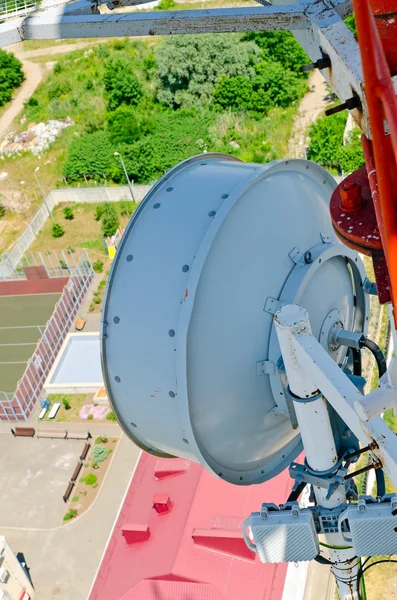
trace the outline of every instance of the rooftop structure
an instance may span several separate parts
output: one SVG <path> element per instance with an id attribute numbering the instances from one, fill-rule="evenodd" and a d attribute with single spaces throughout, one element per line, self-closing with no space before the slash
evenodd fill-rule
<path id="1" fill-rule="evenodd" d="M 17 557 L 13 552 L 4 536 L 0 536 L 0 600 L 28 600 L 34 598 L 34 590 L 30 580 L 25 570 L 19 561 Z"/>
<path id="2" fill-rule="evenodd" d="M 212 476 L 199 465 L 183 459 L 161 459 L 142 453 L 121 508 L 89 596 L 89 600 L 239 600 L 246 598 L 253 600 L 281 600 L 287 571 L 287 564 L 262 565 L 257 555 L 247 549 L 241 533 L 243 521 L 250 511 L 259 510 L 264 497 L 276 503 L 284 502 L 292 485 L 287 472 L 260 486 L 240 487 L 234 486 Z"/>

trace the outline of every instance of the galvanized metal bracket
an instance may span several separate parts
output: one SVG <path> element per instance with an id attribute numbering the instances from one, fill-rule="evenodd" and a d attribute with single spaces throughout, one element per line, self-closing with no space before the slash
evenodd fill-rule
<path id="1" fill-rule="evenodd" d="M 324 244 L 328 244 L 331 243 L 331 237 L 323 233 L 320 233 L 320 235 L 321 239 Z"/>
<path id="2" fill-rule="evenodd" d="M 367 278 L 365 278 L 362 285 L 364 291 L 369 295 L 377 295 L 377 291 L 376 282 L 371 281 Z"/>
<path id="3" fill-rule="evenodd" d="M 268 360 L 264 360 L 264 361 L 257 362 L 256 367 L 257 372 L 257 376 L 267 375 L 271 375 L 275 373 L 276 371 L 276 366 L 273 362 Z"/>
<path id="4" fill-rule="evenodd" d="M 292 251 L 289 254 L 289 256 L 294 263 L 297 264 L 302 258 L 302 254 L 300 250 L 296 247 L 294 247 Z"/>
<path id="5" fill-rule="evenodd" d="M 269 296 L 267 299 L 264 307 L 263 310 L 274 316 L 278 310 L 284 306 L 285 304 L 276 299 Z"/>
<path id="6" fill-rule="evenodd" d="M 328 490 L 327 499 L 329 499 L 338 488 L 340 485 L 344 485 L 344 476 L 347 471 L 345 468 L 341 467 L 332 475 L 323 475 L 319 474 L 317 475 L 312 472 L 309 472 L 307 466 L 293 462 L 292 462 L 289 468 L 290 477 L 295 480 L 293 491 L 297 488 L 300 483 L 305 482 L 311 485 L 317 486 Z"/>

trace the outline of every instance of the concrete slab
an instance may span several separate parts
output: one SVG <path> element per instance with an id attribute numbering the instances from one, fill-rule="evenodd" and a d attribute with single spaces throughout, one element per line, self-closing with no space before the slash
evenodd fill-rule
<path id="1" fill-rule="evenodd" d="M 1 458 L 0 481 L 0 526 L 36 528 L 49 528 L 59 526 L 65 511 L 65 506 L 62 497 L 82 449 L 84 442 L 77 440 L 22 438 L 14 438 L 10 435 L 1 435 L 0 440 L 0 454 Z"/>
<path id="2" fill-rule="evenodd" d="M 113 455 L 112 462 L 96 500 L 89 510 L 76 519 L 59 528 L 47 530 L 31 530 L 22 528 L 0 527 L 0 533 L 5 536 L 15 552 L 23 552 L 36 591 L 35 600 L 49 600 L 54 597 L 58 600 L 86 600 L 115 521 L 122 501 L 131 479 L 140 451 L 123 435 Z"/>

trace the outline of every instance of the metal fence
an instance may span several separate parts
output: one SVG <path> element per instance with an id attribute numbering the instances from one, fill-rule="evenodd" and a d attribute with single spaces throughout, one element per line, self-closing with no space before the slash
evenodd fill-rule
<path id="1" fill-rule="evenodd" d="M 70 249 L 66 251 L 54 251 L 38 252 L 26 251 L 17 263 L 10 259 L 10 255 L 3 255 L 0 264 L 0 281 L 21 280 L 29 279 L 28 271 L 30 267 L 42 267 L 45 273 L 48 278 L 66 277 L 78 275 L 81 269 L 81 264 L 90 260 L 86 249 Z"/>
<path id="2" fill-rule="evenodd" d="M 13 395 L 0 392 L 0 421 L 15 421 L 28 420 L 42 392 L 45 380 L 54 362 L 62 344 L 72 325 L 80 307 L 88 291 L 95 273 L 89 260 L 83 260 L 79 266 L 79 272 L 72 276 L 67 283 L 50 319 L 47 323 L 43 334 L 40 339 L 32 356 L 29 360 L 24 373 L 17 385 L 16 391 Z"/>
<path id="3" fill-rule="evenodd" d="M 0 21 L 5 21 L 13 18 L 17 18 L 25 15 L 35 11 L 38 6 L 36 0 L 0 0 Z"/>
<path id="4" fill-rule="evenodd" d="M 2 273 L 6 274 L 10 274 L 14 268 L 18 265 L 42 228 L 49 216 L 49 212 L 58 204 L 62 202 L 85 203 L 116 202 L 130 199 L 128 186 L 120 186 L 118 187 L 78 188 L 73 188 L 57 189 L 52 191 L 47 195 L 46 200 L 37 212 L 24 232 L 14 244 L 11 249 L 0 263 L 0 279 Z M 148 186 L 134 186 L 135 197 L 139 202 L 151 188 L 149 184 Z"/>

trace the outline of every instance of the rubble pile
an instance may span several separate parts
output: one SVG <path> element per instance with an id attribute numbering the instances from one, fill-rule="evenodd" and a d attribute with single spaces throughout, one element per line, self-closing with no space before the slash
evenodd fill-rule
<path id="1" fill-rule="evenodd" d="M 43 122 L 30 124 L 27 130 L 20 133 L 12 133 L 8 134 L 0 145 L 0 154 L 7 155 L 19 154 L 23 151 L 31 151 L 34 155 L 38 156 L 52 144 L 63 129 L 74 124 L 68 116 L 65 120 L 51 120 L 46 123 Z"/>

